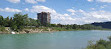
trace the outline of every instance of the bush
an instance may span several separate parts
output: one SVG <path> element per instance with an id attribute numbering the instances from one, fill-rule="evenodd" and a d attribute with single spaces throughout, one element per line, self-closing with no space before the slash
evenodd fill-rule
<path id="1" fill-rule="evenodd" d="M 15 25 L 14 24 L 11 28 L 12 30 L 17 31 L 17 26 Z"/>
<path id="2" fill-rule="evenodd" d="M 0 27 L 0 31 L 5 31 L 5 27 L 1 26 L 3 27 Z"/>
<path id="3" fill-rule="evenodd" d="M 111 49 L 111 35 L 109 38 L 109 41 L 104 40 L 100 39 L 100 40 L 95 43 L 97 44 L 93 44 L 93 43 L 89 45 L 88 45 L 86 49 Z"/>

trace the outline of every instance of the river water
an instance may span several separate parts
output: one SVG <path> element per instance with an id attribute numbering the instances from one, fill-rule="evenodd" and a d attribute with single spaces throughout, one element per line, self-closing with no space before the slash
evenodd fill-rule
<path id="1" fill-rule="evenodd" d="M 103 39 L 108 40 L 107 37 L 110 36 L 111 36 L 111 31 L 107 31 L 95 30 L 87 30 L 85 31 L 63 31 L 51 33 L 41 33 L 27 34 L 14 34 L 16 35 L 8 34 L 1 34 L 0 37 L 0 49 L 81 49 L 85 48 L 88 44 L 88 41 L 96 41 L 100 39 Z"/>

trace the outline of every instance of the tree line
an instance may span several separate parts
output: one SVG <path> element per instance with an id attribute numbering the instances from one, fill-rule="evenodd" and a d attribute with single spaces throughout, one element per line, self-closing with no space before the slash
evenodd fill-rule
<path id="1" fill-rule="evenodd" d="M 69 25 L 70 24 L 65 25 L 61 24 L 52 24 L 42 25 L 39 20 L 36 20 L 28 17 L 28 14 L 24 14 L 18 13 L 13 15 L 15 16 L 13 17 L 9 17 L 9 16 L 5 18 L 2 16 L 0 16 L 0 27 L 10 27 L 12 30 L 17 31 L 24 29 L 26 27 L 47 27 L 54 28 L 58 29 L 56 28 L 69 30 L 72 29 L 72 30 L 75 29 L 89 29 L 87 30 L 96 29 L 101 29 L 100 25 L 99 27 L 88 24 L 82 25 L 73 24 Z"/>
<path id="2" fill-rule="evenodd" d="M 24 27 L 36 26 L 40 26 L 40 22 L 37 20 L 30 18 L 28 18 L 28 14 L 24 14 L 24 15 L 20 13 L 16 13 L 18 14 L 14 14 L 14 17 L 9 18 L 9 16 L 5 18 L 2 17 L 4 16 L 0 16 L 0 26 L 3 27 L 9 27 L 13 30 L 16 31 L 24 29 Z"/>
<path id="3" fill-rule="evenodd" d="M 95 26 L 100 26 L 104 28 L 111 29 L 111 28 L 110 24 L 111 26 L 111 21 L 106 21 L 108 22 L 96 22 L 91 24 Z"/>

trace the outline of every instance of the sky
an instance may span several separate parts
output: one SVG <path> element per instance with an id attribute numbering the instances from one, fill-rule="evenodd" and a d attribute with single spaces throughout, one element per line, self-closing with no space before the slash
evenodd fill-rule
<path id="1" fill-rule="evenodd" d="M 35 19 L 37 19 L 37 13 L 44 12 L 50 12 L 51 14 L 51 23 L 58 24 L 58 23 L 63 24 L 79 24 L 79 25 L 92 23 L 95 22 L 102 22 L 111 21 L 111 0 L 0 0 L 0 15 L 2 15 L 5 19 L 8 15 L 10 17 L 14 17 L 12 16 L 16 13 L 20 13 L 20 12 L 24 14 L 28 14 L 29 17 Z"/>

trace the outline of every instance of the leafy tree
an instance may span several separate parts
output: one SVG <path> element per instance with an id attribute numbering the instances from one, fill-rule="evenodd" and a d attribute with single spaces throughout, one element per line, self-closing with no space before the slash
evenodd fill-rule
<path id="1" fill-rule="evenodd" d="M 51 27 L 51 24 L 47 23 L 46 27 Z"/>
<path id="2" fill-rule="evenodd" d="M 15 24 L 13 24 L 17 26 L 17 30 L 18 29 L 22 30 L 27 24 L 28 26 L 28 15 L 27 14 L 23 15 L 20 13 L 16 14 L 15 14 L 13 18 L 13 22 L 14 20 Z"/>
<path id="3" fill-rule="evenodd" d="M 39 20 L 36 20 L 37 24 L 37 27 L 40 27 L 42 25 Z"/>
<path id="4" fill-rule="evenodd" d="M 55 24 L 51 24 L 51 27 L 57 27 L 57 25 Z"/>
<path id="5" fill-rule="evenodd" d="M 12 30 L 17 31 L 18 31 L 17 26 L 16 25 L 12 25 L 11 28 Z"/>
<path id="6" fill-rule="evenodd" d="M 0 25 L 3 26 L 4 24 L 4 20 L 3 16 L 0 16 Z"/>
<path id="7" fill-rule="evenodd" d="M 77 24 L 74 24 L 72 27 L 72 29 L 78 29 L 79 28 Z"/>
<path id="8" fill-rule="evenodd" d="M 9 21 L 10 23 L 9 15 L 8 17 L 4 19 L 4 26 L 9 27 Z"/>
<path id="9" fill-rule="evenodd" d="M 29 19 L 29 26 L 37 26 L 38 25 L 37 20 L 30 18 Z"/>
<path id="10" fill-rule="evenodd" d="M 0 31 L 5 31 L 5 27 L 1 26 L 0 29 Z"/>

